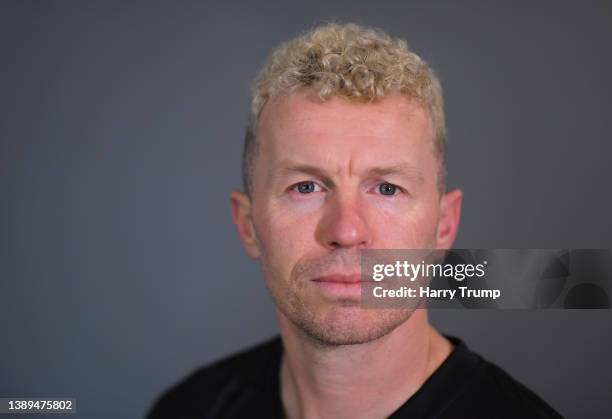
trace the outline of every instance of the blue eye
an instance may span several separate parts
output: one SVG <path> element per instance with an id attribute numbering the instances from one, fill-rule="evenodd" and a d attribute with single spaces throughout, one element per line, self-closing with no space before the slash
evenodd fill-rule
<path id="1" fill-rule="evenodd" d="M 299 193 L 305 194 L 315 192 L 316 185 L 314 182 L 310 181 L 305 181 L 307 182 L 301 182 L 294 186 Z"/>
<path id="2" fill-rule="evenodd" d="M 388 195 L 390 196 L 394 195 L 397 191 L 398 187 L 395 185 L 388 183 L 383 183 L 379 185 L 379 192 L 384 195 Z"/>

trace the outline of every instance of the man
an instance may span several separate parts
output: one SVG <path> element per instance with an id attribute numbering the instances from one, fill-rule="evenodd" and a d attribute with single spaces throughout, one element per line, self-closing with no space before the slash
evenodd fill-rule
<path id="1" fill-rule="evenodd" d="M 494 365 L 471 352 L 459 338 L 441 336 L 428 322 L 426 310 L 366 309 L 360 307 L 360 252 L 366 249 L 450 249 L 459 225 L 462 194 L 459 190 L 446 191 L 446 139 L 441 88 L 432 70 L 399 39 L 355 25 L 328 24 L 281 45 L 272 55 L 254 84 L 251 113 L 243 157 L 244 192 L 231 193 L 231 212 L 247 254 L 259 261 L 278 314 L 281 337 L 197 371 L 158 400 L 149 418 L 241 418 L 245 417 L 332 418 L 543 418 L 560 417 L 545 402 Z"/>

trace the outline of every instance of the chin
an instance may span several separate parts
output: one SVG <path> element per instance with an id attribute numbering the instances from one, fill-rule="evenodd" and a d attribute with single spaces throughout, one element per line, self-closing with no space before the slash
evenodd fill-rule
<path id="1" fill-rule="evenodd" d="M 325 346 L 354 345 L 367 343 L 377 340 L 390 333 L 410 317 L 411 312 L 400 310 L 389 310 L 363 309 L 356 305 L 345 305 L 341 305 L 315 311 L 315 314 L 303 315 L 306 313 L 292 313 L 290 319 L 301 331 L 317 344 Z"/>

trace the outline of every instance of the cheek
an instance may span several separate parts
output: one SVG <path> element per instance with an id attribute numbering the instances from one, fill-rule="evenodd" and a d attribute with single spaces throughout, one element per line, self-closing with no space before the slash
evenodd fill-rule
<path id="1" fill-rule="evenodd" d="M 313 212 L 295 213 L 296 212 L 266 210 L 258 213 L 254 220 L 257 234 L 262 252 L 262 262 L 283 277 L 288 279 L 292 269 L 302 256 L 308 253 L 308 247 L 312 240 L 316 223 Z"/>
<path id="2" fill-rule="evenodd" d="M 408 248 L 426 248 L 432 246 L 436 235 L 438 219 L 438 208 L 435 202 L 417 201 L 399 205 L 391 202 L 376 203 L 370 206 L 369 217 L 369 225 L 375 237 L 374 247 L 403 249 Z"/>

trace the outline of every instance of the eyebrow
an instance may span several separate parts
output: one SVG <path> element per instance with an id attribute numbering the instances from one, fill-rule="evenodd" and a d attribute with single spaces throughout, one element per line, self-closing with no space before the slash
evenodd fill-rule
<path id="1" fill-rule="evenodd" d="M 409 164 L 405 163 L 399 163 L 391 166 L 375 167 L 370 169 L 366 172 L 370 175 L 384 176 L 393 175 L 397 175 L 409 178 L 420 183 L 424 181 L 424 177 L 421 171 L 415 167 Z"/>
<path id="2" fill-rule="evenodd" d="M 397 175 L 418 183 L 422 183 L 424 179 L 422 172 L 413 166 L 407 163 L 398 163 L 387 166 L 381 166 L 369 168 L 365 173 L 369 176 L 382 176 Z M 278 170 L 284 172 L 292 172 L 309 174 L 322 179 L 323 181 L 331 183 L 331 176 L 328 175 L 326 171 L 317 166 L 289 161 L 284 161 L 278 166 Z"/>

